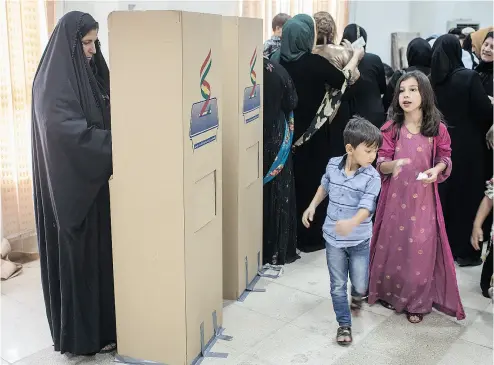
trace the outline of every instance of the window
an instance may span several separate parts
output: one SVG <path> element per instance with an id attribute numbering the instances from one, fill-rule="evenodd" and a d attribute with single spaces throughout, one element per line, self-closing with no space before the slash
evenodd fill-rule
<path id="1" fill-rule="evenodd" d="M 344 28 L 348 22 L 348 0 L 243 0 L 239 2 L 241 16 L 248 17 L 262 18 L 264 21 L 264 40 L 270 39 L 272 31 L 271 22 L 274 16 L 279 13 L 285 13 L 293 16 L 300 13 L 312 15 L 319 11 L 327 11 L 332 15 L 336 22 L 338 34 L 341 38 Z"/>
<path id="2" fill-rule="evenodd" d="M 1 225 L 1 236 L 12 240 L 28 237 L 35 234 L 35 230 L 32 189 L 31 144 L 31 95 L 32 83 L 43 48 L 47 40 L 47 30 L 45 2 L 41 0 L 35 1 L 4 1 L 0 3 L 0 178 L 1 212 L 2 216 Z"/>

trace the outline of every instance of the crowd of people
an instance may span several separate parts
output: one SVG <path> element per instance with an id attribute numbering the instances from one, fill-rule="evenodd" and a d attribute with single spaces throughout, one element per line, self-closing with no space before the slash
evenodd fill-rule
<path id="1" fill-rule="evenodd" d="M 354 23 L 344 29 L 341 43 L 332 15 L 324 11 L 311 16 L 278 14 L 273 21 L 273 38 L 267 41 L 264 54 L 264 220 L 263 263 L 283 266 L 300 258 L 298 253 L 326 249 L 333 303 L 339 325 L 336 341 L 343 346 L 352 343 L 351 312 L 357 314 L 364 299 L 406 314 L 409 321 L 417 324 L 434 308 L 462 320 L 465 316 L 457 286 L 454 259 L 461 266 L 481 265 L 482 244 L 491 237 L 492 213 L 492 129 L 493 37 L 492 28 L 467 33 L 455 31 L 429 40 L 418 38 L 408 44 L 408 69 L 392 70 L 376 55 L 366 51 L 367 32 Z M 98 41 L 98 23 L 88 14 L 72 11 L 60 19 L 43 54 L 33 82 L 32 105 L 32 133 L 34 197 L 44 299 L 55 351 L 86 355 L 116 350 L 116 335 L 109 191 L 108 181 L 112 174 L 110 95 L 110 75 Z M 480 281 L 483 295 L 490 296 L 492 271 L 492 251 L 489 246 Z M 351 303 L 346 296 L 348 275 L 352 283 Z M 484 187 L 486 179 L 490 181 L 486 193 Z M 467 68 L 464 59 L 472 61 Z"/>
<path id="2" fill-rule="evenodd" d="M 340 42 L 334 20 L 328 12 L 319 12 L 313 16 L 279 14 L 273 20 L 274 38 L 266 43 L 264 63 L 265 87 L 264 106 L 270 113 L 264 115 L 264 170 L 273 163 L 286 130 L 293 135 L 292 153 L 276 170 L 277 176 L 264 186 L 264 263 L 283 264 L 295 261 L 302 253 L 326 248 L 333 304 L 338 323 L 337 342 L 345 346 L 352 342 L 350 310 L 357 314 L 364 300 L 404 314 L 411 323 L 420 323 L 433 308 L 461 320 L 465 317 L 457 284 L 455 266 L 483 266 L 480 286 L 482 295 L 492 298 L 492 195 L 493 53 L 493 29 L 453 29 L 445 35 L 412 39 L 407 49 L 408 68 L 393 71 L 379 56 L 366 51 L 367 32 L 357 24 L 350 24 L 343 31 Z M 352 285 L 350 304 L 347 297 L 348 276 Z M 483 244 L 487 243 L 486 258 L 481 259 Z M 289 128 L 287 115 L 295 116 Z M 278 93 L 272 92 L 271 82 L 276 84 Z M 280 203 L 285 209 L 275 210 Z"/>

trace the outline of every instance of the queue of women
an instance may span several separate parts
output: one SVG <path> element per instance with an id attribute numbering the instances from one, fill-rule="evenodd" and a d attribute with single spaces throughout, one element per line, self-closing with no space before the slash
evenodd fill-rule
<path id="1" fill-rule="evenodd" d="M 32 120 L 34 196 L 44 299 L 55 351 L 86 355 L 115 350 L 116 343 L 109 191 L 108 182 L 112 172 L 110 95 L 110 75 L 98 39 L 98 23 L 88 13 L 70 12 L 60 19 L 42 56 L 33 84 Z M 312 16 L 301 14 L 291 18 L 283 14 L 273 20 L 274 38 L 268 42 L 264 66 L 264 171 L 267 176 L 264 197 L 264 263 L 280 265 L 296 261 L 299 252 L 315 251 L 326 247 L 321 228 L 327 215 L 324 206 L 318 210 L 308 230 L 301 223 L 301 218 L 319 185 L 329 159 L 344 154 L 343 131 L 351 117 L 358 114 L 379 128 L 385 123 L 388 105 L 393 115 L 403 115 L 398 99 L 407 70 L 400 70 L 391 78 L 396 85 L 390 88 L 380 57 L 351 44 L 362 37 L 367 42 L 365 29 L 353 24 L 346 27 L 340 44 L 335 23 L 330 14 L 322 12 Z M 451 159 L 454 166 L 449 178 L 439 186 L 441 202 L 432 195 L 427 207 L 443 213 L 445 231 L 441 239 L 433 239 L 427 252 L 430 264 L 422 269 L 448 272 L 448 260 L 438 260 L 445 255 L 454 257 L 460 265 L 480 265 L 481 241 L 490 236 L 490 227 L 484 227 L 493 201 L 483 201 L 485 181 L 492 177 L 492 156 L 485 142 L 485 136 L 492 124 L 492 77 L 493 43 L 492 32 L 484 32 L 482 42 L 474 47 L 479 63 L 476 70 L 466 69 L 462 62 L 462 47 L 456 35 L 444 35 L 436 39 L 432 48 L 422 39 L 411 41 L 407 54 L 410 67 L 425 76 L 415 77 L 420 94 L 424 119 L 437 124 L 440 115 L 451 137 Z M 381 300 L 391 308 L 408 309 L 381 295 L 372 280 L 381 277 L 385 263 L 370 257 L 372 300 Z M 446 314 L 459 316 L 461 303 L 445 303 L 422 292 L 420 305 L 415 304 L 414 312 L 427 313 L 439 302 L 444 308 L 457 307 Z M 482 292 L 488 291 L 492 274 L 492 250 L 484 266 Z M 412 245 L 412 242 L 396 242 L 388 237 L 379 239 L 379 246 Z M 393 223 L 382 221 L 374 228 L 385 233 Z M 430 213 L 438 222 L 433 231 L 442 232 L 439 213 Z M 398 194 L 406 194 L 407 186 L 391 185 Z M 379 201 L 383 211 L 399 203 Z M 406 223 L 412 234 L 420 234 L 420 228 Z M 389 148 L 378 152 L 380 157 L 394 155 Z M 434 104 L 441 113 L 425 115 L 434 110 Z M 472 41 L 480 35 L 471 34 Z M 483 208 L 476 213 L 482 200 Z"/>

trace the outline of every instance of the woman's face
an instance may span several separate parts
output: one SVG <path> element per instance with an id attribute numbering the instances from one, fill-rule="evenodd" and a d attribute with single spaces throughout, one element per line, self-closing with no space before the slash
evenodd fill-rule
<path id="1" fill-rule="evenodd" d="M 92 59 L 93 55 L 96 54 L 96 45 L 95 43 L 98 38 L 98 30 L 90 30 L 82 39 L 83 50 L 88 62 Z"/>
<path id="2" fill-rule="evenodd" d="M 487 62 L 493 62 L 493 39 L 494 38 L 490 37 L 486 39 L 482 45 L 481 50 L 481 55 L 482 61 Z"/>

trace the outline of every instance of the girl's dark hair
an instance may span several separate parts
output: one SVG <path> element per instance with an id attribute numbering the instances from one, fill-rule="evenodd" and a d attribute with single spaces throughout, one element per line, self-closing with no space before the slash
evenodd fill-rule
<path id="1" fill-rule="evenodd" d="M 422 116 L 421 134 L 426 137 L 436 137 L 439 133 L 439 126 L 443 119 L 442 114 L 436 106 L 435 95 L 428 77 L 420 71 L 412 71 L 404 74 L 397 82 L 390 110 L 389 117 L 393 123 L 384 131 L 386 132 L 393 128 L 395 132 L 394 137 L 396 141 L 399 137 L 399 132 L 404 123 L 405 114 L 399 103 L 399 99 L 401 84 L 404 81 L 413 78 L 418 82 L 418 89 L 422 100 L 420 108 L 422 109 L 423 117 Z"/>

